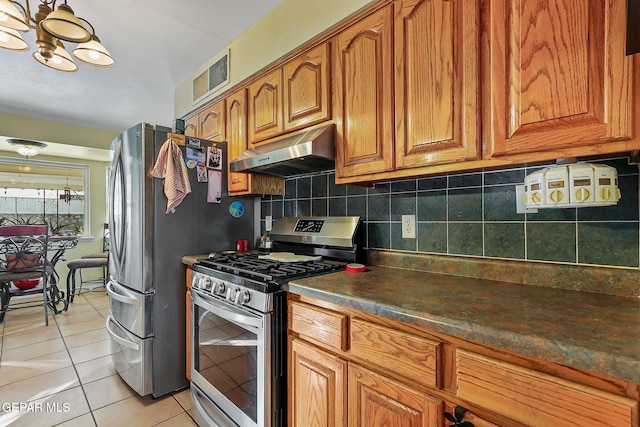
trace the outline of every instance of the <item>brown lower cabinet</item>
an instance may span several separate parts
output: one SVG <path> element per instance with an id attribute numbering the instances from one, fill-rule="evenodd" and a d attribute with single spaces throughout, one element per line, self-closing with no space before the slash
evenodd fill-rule
<path id="1" fill-rule="evenodd" d="M 481 427 L 504 426 L 547 426 L 562 427 L 589 426 L 634 427 L 638 425 L 638 386 L 617 380 L 604 378 L 585 372 L 447 336 L 433 331 L 313 298 L 290 294 L 288 306 L 289 408 L 289 427 L 335 426 L 340 427 L 446 427 L 454 425 Z"/>

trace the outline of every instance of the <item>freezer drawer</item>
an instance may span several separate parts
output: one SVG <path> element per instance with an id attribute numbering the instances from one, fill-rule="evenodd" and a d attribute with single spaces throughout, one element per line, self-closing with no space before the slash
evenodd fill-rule
<path id="1" fill-rule="evenodd" d="M 152 368 L 152 358 L 153 338 L 141 339 L 127 331 L 109 314 L 106 323 L 106 328 L 111 340 L 111 355 L 114 366 L 116 370 L 124 381 L 141 396 L 147 395 L 153 393 Z"/>
<path id="2" fill-rule="evenodd" d="M 144 294 L 134 291 L 123 286 L 112 280 L 107 283 L 107 293 L 110 298 L 110 308 L 112 317 L 128 331 L 136 335 L 141 338 L 147 338 L 154 335 L 152 320 L 153 306 L 153 293 L 149 294 Z"/>

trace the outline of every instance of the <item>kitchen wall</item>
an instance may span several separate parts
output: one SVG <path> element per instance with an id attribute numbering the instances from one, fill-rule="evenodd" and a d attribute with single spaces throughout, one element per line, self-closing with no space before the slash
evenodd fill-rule
<path id="1" fill-rule="evenodd" d="M 265 232 L 265 216 L 272 215 L 274 219 L 284 216 L 329 215 L 333 216 L 356 215 L 363 219 L 366 229 L 366 247 L 372 249 L 389 249 L 413 252 L 560 263 L 582 265 L 611 266 L 640 269 L 640 243 L 639 168 L 637 164 L 629 164 L 627 158 L 611 158 L 601 162 L 617 168 L 622 198 L 616 206 L 604 207 L 557 209 L 540 209 L 537 213 L 517 214 L 515 186 L 523 183 L 525 176 L 542 166 L 424 178 L 377 184 L 371 188 L 348 185 L 336 185 L 333 172 L 291 178 L 285 180 L 285 196 L 266 196 L 261 199 L 261 233 Z M 417 215 L 417 239 L 403 239 L 401 235 L 401 218 L 403 214 Z"/>
<path id="2" fill-rule="evenodd" d="M 56 162 L 66 164 L 76 164 L 88 166 L 89 180 L 90 210 L 89 208 L 91 234 L 94 239 L 84 239 L 80 241 L 77 247 L 66 252 L 65 257 L 67 261 L 80 258 L 84 255 L 102 252 L 102 246 L 103 224 L 107 221 L 106 214 L 106 210 L 107 198 L 106 194 L 107 182 L 107 177 L 106 173 L 109 162 L 86 160 L 49 156 L 40 153 L 34 160 L 38 160 Z M 60 276 L 64 287 L 64 281 L 68 272 L 65 261 L 61 261 L 56 267 L 57 272 Z M 0 157 L 21 158 L 23 157 L 14 152 L 0 152 Z M 86 279 L 90 279 L 100 274 L 99 269 L 93 269 L 84 275 Z"/>
<path id="3" fill-rule="evenodd" d="M 204 64 L 176 88 L 174 100 L 174 112 L 176 117 L 181 117 L 270 64 L 363 7 L 377 0 L 282 0 L 275 8 L 229 45 L 230 53 L 229 72 L 230 82 L 197 104 L 192 104 L 192 79 L 212 65 L 213 60 Z M 213 59 L 221 52 L 217 52 Z"/>

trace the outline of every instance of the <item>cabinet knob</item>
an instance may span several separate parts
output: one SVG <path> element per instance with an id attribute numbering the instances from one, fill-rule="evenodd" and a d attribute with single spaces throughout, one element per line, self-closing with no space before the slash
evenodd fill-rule
<path id="1" fill-rule="evenodd" d="M 463 421 L 463 419 L 467 410 L 457 405 L 454 409 L 454 414 L 447 412 L 444 413 L 445 418 L 449 421 L 453 423 L 447 427 L 474 427 L 473 423 L 467 421 Z"/>

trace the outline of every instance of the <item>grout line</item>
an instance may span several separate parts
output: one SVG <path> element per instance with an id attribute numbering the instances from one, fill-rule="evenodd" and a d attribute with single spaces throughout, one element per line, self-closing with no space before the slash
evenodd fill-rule
<path id="1" fill-rule="evenodd" d="M 62 337 L 64 346 L 67 351 L 72 366 L 81 389 L 91 416 L 95 425 L 98 425 L 96 420 L 85 390 L 84 385 L 80 378 L 79 374 L 76 367 L 76 364 L 71 356 L 70 351 L 64 338 L 66 338 Z M 87 298 L 82 295 L 78 295 L 73 299 L 81 297 L 83 298 L 97 311 L 95 307 Z M 55 319 L 56 326 L 62 336 L 62 332 L 58 323 Z M 78 415 L 83 416 L 84 414 Z"/>

